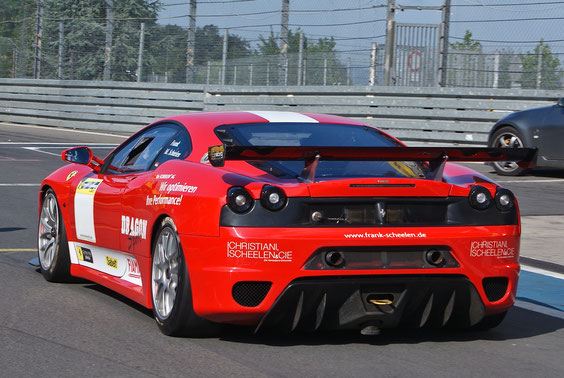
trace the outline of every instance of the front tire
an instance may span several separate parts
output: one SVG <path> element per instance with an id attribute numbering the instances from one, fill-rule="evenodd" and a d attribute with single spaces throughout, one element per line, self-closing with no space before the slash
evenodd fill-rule
<path id="1" fill-rule="evenodd" d="M 167 217 L 162 222 L 154 240 L 152 254 L 151 292 L 154 317 L 162 333 L 171 336 L 208 336 L 213 330 L 211 323 L 199 317 L 193 310 L 191 289 L 189 277 L 186 263 L 176 228 L 171 218 Z"/>
<path id="2" fill-rule="evenodd" d="M 40 264 L 40 270 L 45 279 L 50 282 L 67 282 L 70 278 L 70 259 L 66 232 L 63 220 L 55 193 L 52 189 L 48 189 L 43 199 L 39 220 L 38 229 L 38 256 Z"/>
<path id="3" fill-rule="evenodd" d="M 494 133 L 489 143 L 489 147 L 498 148 L 521 148 L 525 147 L 522 136 L 517 130 L 512 127 L 507 126 L 501 128 Z M 517 163 L 505 161 L 499 161 L 497 162 L 493 162 L 492 166 L 498 174 L 508 176 L 516 176 L 524 174 L 527 170 L 519 167 Z"/>

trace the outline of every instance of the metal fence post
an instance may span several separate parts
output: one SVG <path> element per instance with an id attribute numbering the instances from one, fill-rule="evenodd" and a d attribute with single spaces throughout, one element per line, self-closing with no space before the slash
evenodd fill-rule
<path id="1" fill-rule="evenodd" d="M 140 26 L 140 35 L 139 44 L 138 59 L 137 78 L 137 82 L 141 82 L 142 80 L 142 72 L 143 60 L 144 42 L 145 24 L 143 21 Z"/>
<path id="2" fill-rule="evenodd" d="M 298 87 L 302 85 L 302 78 L 303 58 L 304 38 L 303 32 L 300 32 L 299 39 L 299 45 L 298 64 L 297 83 Z"/>
<path id="3" fill-rule="evenodd" d="M 249 66 L 249 85 L 252 86 L 253 84 L 253 66 L 252 62 Z"/>
<path id="4" fill-rule="evenodd" d="M 64 59 L 63 61 L 64 53 L 64 20 L 60 19 L 62 20 L 59 20 L 59 33 L 58 54 L 58 79 L 61 80 L 63 79 L 63 69 Z"/>
<path id="5" fill-rule="evenodd" d="M 37 15 L 36 38 L 35 50 L 34 63 L 34 79 L 40 79 L 41 64 L 42 42 L 43 17 L 43 0 L 37 0 Z"/>
<path id="6" fill-rule="evenodd" d="M 105 0 L 106 6 L 106 28 L 105 51 L 105 57 L 103 75 L 103 81 L 111 80 L 111 59 L 113 34 L 114 22 L 114 4 L 113 0 Z"/>
<path id="7" fill-rule="evenodd" d="M 227 56 L 228 46 L 228 30 L 224 29 L 223 45 L 222 56 L 222 60 L 221 81 L 221 85 L 225 85 L 226 75 Z"/>
<path id="8" fill-rule="evenodd" d="M 369 79 L 369 85 L 374 87 L 375 83 L 375 75 L 376 55 L 376 43 L 372 41 L 371 47 L 370 58 Z"/>

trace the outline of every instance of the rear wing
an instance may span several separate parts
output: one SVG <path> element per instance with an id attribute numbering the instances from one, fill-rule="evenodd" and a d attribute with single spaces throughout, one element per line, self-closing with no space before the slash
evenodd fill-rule
<path id="1" fill-rule="evenodd" d="M 247 146 L 225 145 L 209 146 L 208 155 L 211 165 L 215 167 L 222 167 L 226 160 L 271 161 L 281 161 L 304 160 L 305 166 L 300 176 L 307 181 L 313 182 L 318 161 L 415 161 L 428 163 L 430 179 L 441 180 L 444 166 L 447 161 L 458 162 L 476 162 L 509 161 L 516 162 L 522 168 L 529 168 L 534 167 L 537 149 L 531 148 L 492 148 L 470 147 L 325 147 Z"/>

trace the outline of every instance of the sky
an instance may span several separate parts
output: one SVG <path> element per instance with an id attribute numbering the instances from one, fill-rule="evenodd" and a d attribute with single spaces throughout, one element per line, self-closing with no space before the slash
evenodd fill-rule
<path id="1" fill-rule="evenodd" d="M 564 1 L 552 0 L 533 1 L 529 0 L 452 0 L 451 25 L 450 29 L 451 43 L 458 41 L 464 36 L 466 30 L 471 30 L 474 39 L 481 41 L 484 48 L 493 51 L 508 48 L 514 48 L 522 52 L 532 51 L 541 38 L 548 41 L 554 52 L 564 53 Z M 300 27 L 309 38 L 332 37 L 336 38 L 338 50 L 354 50 L 365 51 L 371 42 L 384 43 L 386 10 L 387 0 L 290 0 L 290 28 L 294 30 Z M 250 41 L 253 46 L 257 43 L 259 35 L 268 35 L 271 30 L 276 34 L 280 29 L 280 12 L 282 0 L 199 0 L 197 11 L 197 26 L 213 24 L 221 28 L 230 28 L 230 33 L 240 35 Z M 164 24 L 170 23 L 182 26 L 188 26 L 189 0 L 161 0 L 165 5 L 160 14 L 159 23 Z M 396 12 L 396 23 L 407 23 L 437 24 L 441 22 L 441 12 L 425 10 L 406 10 Z M 443 0 L 396 0 L 396 5 L 411 5 L 434 6 L 442 5 Z M 527 19 L 527 21 L 508 21 L 506 20 Z M 490 22 L 482 22 L 486 20 L 495 20 Z"/>

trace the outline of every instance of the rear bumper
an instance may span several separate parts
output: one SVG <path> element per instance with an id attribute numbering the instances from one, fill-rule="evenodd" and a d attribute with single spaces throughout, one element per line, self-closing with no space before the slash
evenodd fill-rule
<path id="1" fill-rule="evenodd" d="M 258 325 L 257 331 L 271 330 L 291 332 L 296 330 L 305 331 L 312 331 L 320 329 L 360 329 L 366 326 L 375 326 L 379 328 L 393 328 L 398 326 L 417 327 L 441 327 L 453 324 L 465 327 L 477 324 L 485 316 L 485 309 L 478 293 L 469 280 L 462 276 L 451 275 L 433 276 L 394 276 L 385 277 L 370 276 L 311 278 L 301 278 L 290 283 Z"/>
<path id="2" fill-rule="evenodd" d="M 452 318 L 472 325 L 484 316 L 505 311 L 514 304 L 519 272 L 519 226 L 481 226 L 477 227 L 360 228 L 248 228 L 221 227 L 219 237 L 180 236 L 188 266 L 191 283 L 194 309 L 198 315 L 216 322 L 251 325 L 268 328 L 280 321 L 285 327 L 310 329 L 321 328 L 356 328 L 367 322 L 377 322 L 382 329 L 405 323 L 444 324 Z M 307 263 L 316 252 L 330 248 L 386 249 L 399 250 L 424 249 L 431 246 L 445 246 L 456 260 L 457 267 L 403 267 L 313 269 Z M 394 287 L 393 312 L 375 311 L 362 296 L 366 291 L 383 292 Z M 334 314 L 350 311 L 354 314 L 335 320 Z M 431 306 L 427 321 L 420 316 L 427 306 Z M 325 307 L 322 321 L 318 320 L 319 306 Z M 249 291 L 245 292 L 244 287 L 248 283 Z"/>

